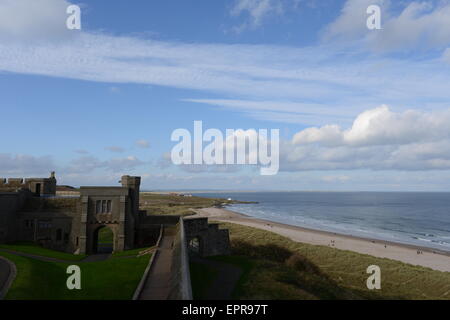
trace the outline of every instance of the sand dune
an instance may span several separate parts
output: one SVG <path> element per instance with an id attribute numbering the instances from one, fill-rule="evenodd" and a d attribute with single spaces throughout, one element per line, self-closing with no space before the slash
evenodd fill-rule
<path id="1" fill-rule="evenodd" d="M 211 220 L 234 223 L 270 231 L 287 237 L 294 241 L 318 245 L 323 245 L 370 255 L 378 257 L 387 258 L 400 261 L 414 265 L 418 265 L 442 271 L 450 272 L 450 254 L 428 248 L 411 246 L 389 242 L 369 239 L 314 230 L 268 221 L 247 216 L 239 213 L 224 209 L 214 208 L 196 209 L 197 214 L 193 217 L 207 217 Z"/>

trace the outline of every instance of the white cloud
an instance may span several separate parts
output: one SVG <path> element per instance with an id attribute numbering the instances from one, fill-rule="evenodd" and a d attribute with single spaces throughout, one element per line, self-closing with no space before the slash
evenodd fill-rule
<path id="1" fill-rule="evenodd" d="M 113 83 L 135 83 L 150 84 L 225 94 L 247 99 L 228 101 L 223 99 L 214 101 L 203 99 L 203 103 L 221 104 L 227 107 L 239 108 L 255 118 L 317 125 L 327 115 L 346 118 L 383 102 L 399 106 L 422 107 L 427 103 L 443 103 L 450 100 L 450 92 L 447 85 L 450 81 L 450 66 L 442 67 L 442 61 L 419 61 L 367 57 L 348 60 L 330 47 L 301 48 L 249 45 L 191 44 L 145 40 L 84 33 L 72 41 L 56 44 L 39 43 L 34 45 L 0 42 L 0 71 Z"/>
<path id="2" fill-rule="evenodd" d="M 280 169 L 287 171 L 320 170 L 350 170 L 361 169 L 384 170 L 450 170 L 450 109 L 442 112 L 420 112 L 411 110 L 400 113 L 391 112 L 388 107 L 383 106 L 378 108 L 361 113 L 355 120 L 350 128 L 344 129 L 336 125 L 327 125 L 320 128 L 308 128 L 297 133 L 290 142 L 286 142 L 282 145 L 281 152 L 282 157 Z"/>
<path id="3" fill-rule="evenodd" d="M 438 109 L 446 107 L 450 97 L 448 86 L 450 79 L 450 66 L 437 59 L 417 61 L 413 59 L 384 58 L 373 56 L 349 56 L 333 47 L 328 45 L 300 48 L 284 46 L 231 44 L 193 44 L 170 41 L 153 41 L 130 37 L 119 37 L 83 32 L 70 41 L 53 43 L 44 42 L 24 43 L 0 41 L 0 71 L 110 83 L 133 83 L 189 89 L 235 97 L 235 100 L 217 99 L 193 99 L 189 101 L 234 109 L 258 120 L 315 125 L 323 125 L 334 120 L 340 124 L 345 124 L 354 116 L 363 111 L 384 103 L 397 106 L 397 110 L 412 108 Z M 59 3 L 63 0 L 53 0 Z"/>
<path id="4" fill-rule="evenodd" d="M 450 44 L 450 4 L 448 1 L 426 2 L 421 2 L 413 1 L 406 4 L 398 15 L 394 13 L 393 6 L 389 0 L 347 0 L 343 8 L 340 16 L 325 29 L 324 40 L 362 40 L 371 48 L 378 51 L 407 51 L 415 49 L 421 50 L 428 49 L 442 49 Z M 368 16 L 366 12 L 367 7 L 374 4 L 379 5 L 382 10 L 382 30 L 368 30 L 366 23 Z"/>
<path id="5" fill-rule="evenodd" d="M 62 169 L 62 172 L 66 174 L 88 174 L 97 170 L 105 170 L 115 172 L 122 172 L 134 169 L 141 166 L 145 165 L 147 163 L 140 160 L 134 156 L 130 156 L 123 158 L 115 158 L 107 160 L 101 160 L 93 156 L 87 156 L 78 158 L 71 161 L 70 164 Z"/>
<path id="6" fill-rule="evenodd" d="M 259 27 L 262 23 L 264 19 L 271 15 L 280 15 L 283 11 L 283 6 L 281 0 L 236 0 L 233 7 L 230 11 L 230 14 L 235 17 L 240 16 L 245 13 L 249 16 L 249 21 L 233 29 L 238 32 L 245 30 L 243 29 L 251 28 L 253 29 Z"/>
<path id="7" fill-rule="evenodd" d="M 124 148 L 117 146 L 107 146 L 109 147 L 105 147 L 105 151 L 106 150 L 116 153 L 122 153 L 126 150 Z"/>
<path id="8" fill-rule="evenodd" d="M 106 165 L 109 170 L 116 171 L 124 171 L 133 169 L 140 166 L 144 165 L 146 163 L 133 156 L 129 156 L 125 158 L 117 158 L 109 160 Z"/>
<path id="9" fill-rule="evenodd" d="M 141 140 L 136 141 L 136 145 L 141 148 L 148 149 L 146 148 L 150 148 L 150 144 L 147 140 L 143 139 L 139 139 Z"/>
<path id="10" fill-rule="evenodd" d="M 354 108 L 342 107 L 336 107 L 330 108 L 330 106 L 325 104 L 311 103 L 299 103 L 287 101 L 261 101 L 243 100 L 221 99 L 183 99 L 183 101 L 198 103 L 221 107 L 245 113 L 256 119 L 277 122 L 297 123 L 306 124 L 321 124 L 330 121 L 339 119 L 344 122 L 349 121 L 358 110 Z"/>
<path id="11" fill-rule="evenodd" d="M 444 53 L 443 56 L 443 60 L 448 63 L 450 64 L 450 48 L 447 48 Z"/>
<path id="12" fill-rule="evenodd" d="M 66 24 L 67 17 L 66 10 L 70 3 L 64 0 L 2 0 L 0 3 L 0 39 L 17 40 L 55 40 L 67 38 L 76 34 L 67 29 Z"/>
<path id="13" fill-rule="evenodd" d="M 336 38 L 344 40 L 359 38 L 367 34 L 368 32 L 366 23 L 368 15 L 366 13 L 367 8 L 371 5 L 378 5 L 382 8 L 385 8 L 389 2 L 382 0 L 347 0 L 344 5 L 338 18 L 333 22 L 327 26 L 324 32 L 324 39 L 329 40 Z"/>
<path id="14" fill-rule="evenodd" d="M 333 175 L 331 176 L 324 176 L 320 179 L 323 179 L 321 180 L 327 183 L 337 183 L 335 182 L 343 183 L 348 181 L 352 179 L 348 176 L 339 176 Z"/>
<path id="15" fill-rule="evenodd" d="M 428 113 L 411 110 L 406 111 L 402 113 L 394 113 L 385 105 L 374 109 L 365 111 L 356 117 L 351 128 L 343 131 L 338 125 L 327 125 L 320 128 L 308 128 L 296 134 L 293 139 L 293 144 L 321 143 L 332 145 L 360 145 L 364 146 L 373 145 L 395 145 L 426 141 L 433 141 L 436 139 L 450 139 L 450 109 L 444 112 L 432 113 Z"/>
<path id="16" fill-rule="evenodd" d="M 74 151 L 75 153 L 82 154 L 89 154 L 89 152 L 87 150 L 83 149 L 78 149 Z"/>
<path id="17" fill-rule="evenodd" d="M 14 155 L 6 153 L 0 153 L 0 176 L 4 177 L 14 175 L 18 175 L 19 179 L 23 175 L 28 175 L 47 176 L 53 170 L 57 169 L 52 157 L 48 156 L 36 157 L 31 155 L 21 154 L 16 154 Z"/>

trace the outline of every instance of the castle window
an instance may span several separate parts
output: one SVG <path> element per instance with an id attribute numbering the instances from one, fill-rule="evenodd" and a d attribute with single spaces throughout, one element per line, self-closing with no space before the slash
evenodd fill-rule
<path id="1" fill-rule="evenodd" d="M 48 229 L 52 228 L 52 223 L 48 221 L 39 221 L 38 224 L 39 229 Z"/>
<path id="2" fill-rule="evenodd" d="M 68 233 L 64 233 L 64 242 L 67 243 L 69 242 L 69 234 Z"/>
<path id="3" fill-rule="evenodd" d="M 110 200 L 97 200 L 96 203 L 96 213 L 111 213 L 112 207 L 112 201 Z"/>

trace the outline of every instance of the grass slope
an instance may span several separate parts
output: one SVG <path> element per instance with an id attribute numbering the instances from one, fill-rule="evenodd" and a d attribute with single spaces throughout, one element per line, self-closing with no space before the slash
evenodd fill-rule
<path id="1" fill-rule="evenodd" d="M 243 269 L 244 273 L 235 289 L 234 297 L 240 299 L 443 299 L 450 300 L 450 273 L 437 271 L 392 260 L 380 258 L 323 246 L 317 246 L 295 242 L 285 237 L 266 231 L 229 223 L 221 223 L 221 227 L 230 229 L 233 255 L 226 257 L 217 257 L 213 259 L 237 265 Z M 381 269 L 381 290 L 367 290 L 366 282 L 369 275 L 365 271 L 369 265 L 378 265 Z M 193 286 L 195 292 L 196 286 L 194 276 Z"/>

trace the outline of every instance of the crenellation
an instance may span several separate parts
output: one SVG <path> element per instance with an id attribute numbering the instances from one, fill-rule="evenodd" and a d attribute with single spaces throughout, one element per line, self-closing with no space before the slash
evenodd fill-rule
<path id="1" fill-rule="evenodd" d="M 102 228 L 108 227 L 113 233 L 112 251 L 116 252 L 143 246 L 151 246 L 156 243 L 161 225 L 177 225 L 181 216 L 148 216 L 145 211 L 139 211 L 139 202 L 141 178 L 127 175 L 123 176 L 120 181 L 121 186 L 102 187 L 86 186 L 80 187 L 78 197 L 66 197 L 56 195 L 57 180 L 53 171 L 49 178 L 18 178 L 0 179 L 0 243 L 23 241 L 31 241 L 47 248 L 77 254 L 93 254 L 99 252 L 98 244 L 99 232 Z M 221 230 L 217 224 L 209 224 L 207 218 L 187 219 L 184 228 L 188 241 L 198 239 L 201 244 L 200 255 L 207 256 L 229 253 L 229 239 L 228 230 Z"/>

